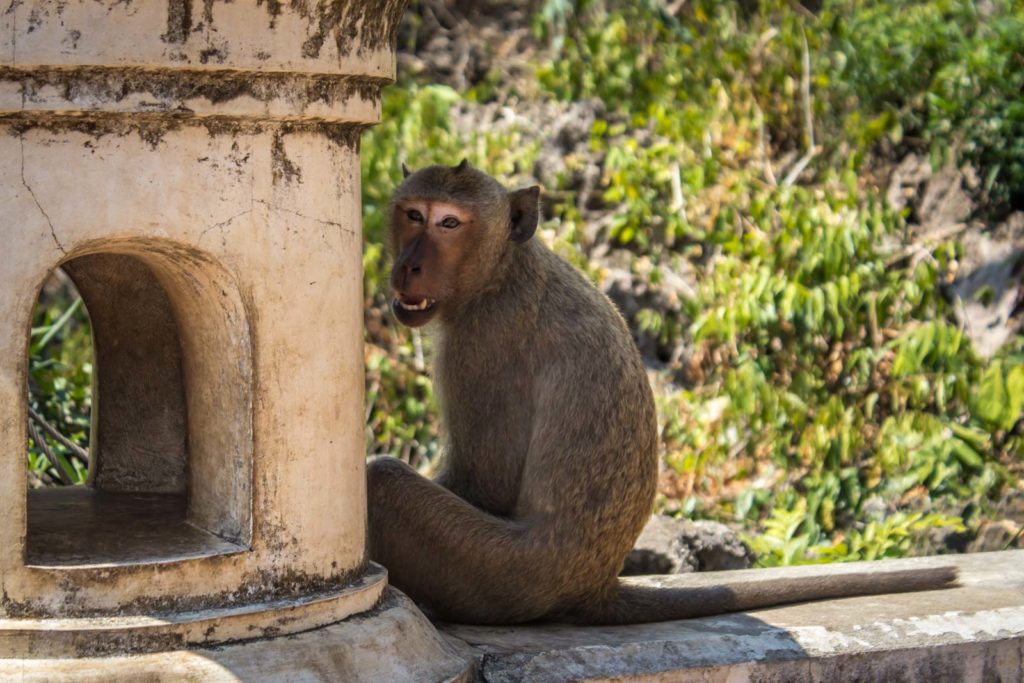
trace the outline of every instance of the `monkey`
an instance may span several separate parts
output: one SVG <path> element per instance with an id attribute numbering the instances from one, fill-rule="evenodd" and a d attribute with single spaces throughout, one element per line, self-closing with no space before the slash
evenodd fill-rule
<path id="1" fill-rule="evenodd" d="M 691 618 L 817 599 L 944 588 L 956 582 L 956 568 L 894 570 L 694 587 L 636 587 L 618 579 L 623 563 L 653 509 L 658 465 L 658 430 L 653 395 L 643 363 L 625 321 L 610 300 L 580 272 L 533 237 L 540 218 L 540 187 L 511 190 L 464 160 L 455 167 L 433 165 L 411 173 L 403 164 L 404 179 L 394 191 L 390 207 L 392 313 L 399 323 L 414 328 L 426 325 L 435 338 L 434 383 L 442 414 L 443 448 L 441 463 L 433 479 L 426 478 L 400 460 L 387 456 L 370 459 L 367 466 L 368 555 L 388 569 L 390 582 L 439 619 L 450 622 L 495 625 L 547 621 L 587 624 L 626 624 Z"/>

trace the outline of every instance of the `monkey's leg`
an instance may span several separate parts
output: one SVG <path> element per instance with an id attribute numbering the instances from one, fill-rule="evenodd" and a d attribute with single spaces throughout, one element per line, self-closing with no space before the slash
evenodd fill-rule
<path id="1" fill-rule="evenodd" d="M 439 485 L 423 477 L 399 460 L 385 457 L 368 462 L 369 555 L 388 569 L 390 582 L 416 600 L 425 603 L 446 619 L 471 623 L 509 623 L 529 621 L 549 613 L 559 600 L 557 554 L 542 541 L 544 534 L 513 521 L 495 517 L 475 507 Z"/>

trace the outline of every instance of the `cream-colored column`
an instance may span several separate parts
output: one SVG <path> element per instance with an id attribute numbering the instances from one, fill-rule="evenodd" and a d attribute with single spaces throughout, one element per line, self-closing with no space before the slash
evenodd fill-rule
<path id="1" fill-rule="evenodd" d="M 289 598 L 301 619 L 265 619 L 255 628 L 221 615 L 212 632 L 190 626 L 163 629 L 188 642 L 209 642 L 307 628 L 371 607 L 384 587 L 383 572 L 365 564 L 365 513 L 359 133 L 379 118 L 380 87 L 394 77 L 393 37 L 405 0 L 335 2 L 28 0 L 0 11 L 0 295 L 0 556 L 0 617 L 142 616 L 230 608 Z M 171 546 L 158 535 L 119 558 L 117 537 L 104 560 L 76 560 L 74 540 L 51 535 L 47 561 L 34 562 L 26 547 L 34 531 L 25 474 L 27 334 L 38 291 L 50 271 L 63 264 L 103 314 L 95 317 L 106 333 L 99 356 L 97 461 L 101 466 L 91 481 L 103 500 L 147 492 L 187 495 L 186 532 Z M 181 357 L 148 374 L 146 359 L 124 350 L 155 341 L 176 328 Z M 170 314 L 157 323 L 132 325 L 131 310 L 158 300 L 162 288 Z M 146 426 L 168 437 L 145 439 Z"/>

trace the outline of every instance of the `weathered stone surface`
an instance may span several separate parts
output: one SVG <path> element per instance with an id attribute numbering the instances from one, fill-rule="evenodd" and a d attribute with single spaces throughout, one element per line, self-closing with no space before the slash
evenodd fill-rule
<path id="1" fill-rule="evenodd" d="M 740 539 L 737 533 L 724 524 L 708 521 L 693 521 L 660 515 L 653 515 L 643 530 L 632 551 L 626 559 L 621 575 L 674 574 L 696 571 L 713 571 L 750 568 L 754 557 Z"/>
<path id="2" fill-rule="evenodd" d="M 917 559 L 903 562 L 920 566 L 958 564 L 962 586 L 950 590 L 831 600 L 693 620 L 615 627 L 577 627 L 554 625 L 497 628 L 445 624 L 442 631 L 467 643 L 477 652 L 480 680 L 492 682 L 605 681 L 912 681 L 917 682 L 1020 681 L 1024 654 L 1024 550 L 995 553 Z M 726 574 L 704 573 L 643 580 L 658 585 L 687 585 L 737 579 L 757 581 L 758 572 L 779 572 L 792 576 L 852 570 L 842 565 L 827 567 L 797 567 L 778 570 L 742 570 Z"/>
<path id="3" fill-rule="evenodd" d="M 290 636 L 266 639 L 217 647 L 126 656 L 92 657 L 73 659 L 39 656 L 18 660 L 0 658 L 0 679 L 5 681 L 46 682 L 53 680 L 104 683 L 112 680 L 135 681 L 201 681 L 205 682 L 238 681 L 299 681 L 303 682 L 374 681 L 393 683 L 422 683 L 470 680 L 470 661 L 460 655 L 458 648 L 440 635 L 412 603 L 397 591 L 388 589 L 383 600 L 376 608 L 342 622 Z"/>

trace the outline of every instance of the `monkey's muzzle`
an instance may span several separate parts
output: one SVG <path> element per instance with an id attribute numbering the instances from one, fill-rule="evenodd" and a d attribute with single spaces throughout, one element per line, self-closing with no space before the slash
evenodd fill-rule
<path id="1" fill-rule="evenodd" d="M 409 295 L 398 293 L 392 301 L 392 311 L 399 322 L 410 327 L 417 327 L 427 323 L 433 317 L 437 301 L 432 298 Z"/>

